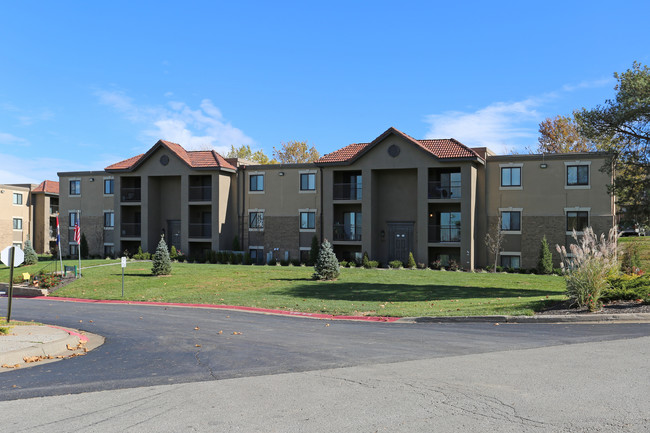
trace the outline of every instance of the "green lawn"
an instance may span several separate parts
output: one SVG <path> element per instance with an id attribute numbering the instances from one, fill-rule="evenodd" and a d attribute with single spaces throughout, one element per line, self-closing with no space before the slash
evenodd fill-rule
<path id="1" fill-rule="evenodd" d="M 424 270 L 343 269 L 338 281 L 322 282 L 311 280 L 312 267 L 281 267 L 174 263 L 172 276 L 156 277 L 151 275 L 151 262 L 129 262 L 125 273 L 125 300 L 235 305 L 338 315 L 398 316 L 469 315 L 509 314 L 516 315 L 530 315 L 544 306 L 564 299 L 564 279 L 556 276 L 451 272 Z M 84 277 L 55 292 L 53 296 L 95 299 L 121 299 L 121 267 L 117 265 L 88 268 L 84 272 Z M 84 267 L 92 262 L 86 260 Z"/>

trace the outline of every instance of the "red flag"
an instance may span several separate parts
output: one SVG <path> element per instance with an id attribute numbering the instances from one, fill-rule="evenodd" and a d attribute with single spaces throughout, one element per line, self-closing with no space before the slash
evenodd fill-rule
<path id="1" fill-rule="evenodd" d="M 60 238 L 59 223 L 59 219 L 57 214 L 56 219 L 57 237 L 57 245 L 61 244 L 60 243 Z"/>
<path id="2" fill-rule="evenodd" d="M 80 227 L 78 223 L 78 222 L 75 223 L 74 232 L 74 240 L 79 246 L 80 242 Z"/>

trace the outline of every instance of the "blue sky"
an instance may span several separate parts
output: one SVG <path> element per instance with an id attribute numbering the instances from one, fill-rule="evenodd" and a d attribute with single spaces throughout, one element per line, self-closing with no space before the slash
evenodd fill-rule
<path id="1" fill-rule="evenodd" d="M 630 69 L 634 60 L 650 64 L 647 25 L 650 2 L 556 1 L 534 2 L 444 2 L 424 1 L 324 2 L 176 1 L 49 2 L 24 1 L 0 3 L 0 183 L 37 182 L 56 178 L 57 171 L 95 170 L 143 152 L 161 138 L 179 143 L 189 149 L 213 148 L 225 153 L 231 145 L 247 144 L 270 155 L 274 147 L 290 140 L 306 140 L 324 154 L 354 142 L 369 142 L 391 125 L 416 138 L 455 138 L 470 146 L 488 146 L 499 153 L 536 147 L 538 123 L 545 118 L 600 104 L 614 96 L 612 72 Z"/>

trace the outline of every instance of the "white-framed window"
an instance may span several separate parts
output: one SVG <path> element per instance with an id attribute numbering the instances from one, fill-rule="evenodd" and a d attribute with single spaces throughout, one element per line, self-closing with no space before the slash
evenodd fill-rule
<path id="1" fill-rule="evenodd" d="M 22 205 L 23 203 L 23 197 L 22 193 L 13 193 L 13 204 L 16 205 Z"/>
<path id="2" fill-rule="evenodd" d="M 590 165 L 591 161 L 576 161 L 574 162 L 565 162 L 566 170 L 566 182 L 565 187 L 568 189 L 575 188 L 573 189 L 590 188 Z"/>
<path id="3" fill-rule="evenodd" d="M 72 210 L 70 211 L 69 212 L 69 226 L 70 228 L 74 228 L 76 223 L 79 223 L 79 215 L 77 210 Z"/>
<path id="4" fill-rule="evenodd" d="M 112 243 L 104 243 L 104 257 L 114 257 L 115 253 L 114 244 Z"/>
<path id="5" fill-rule="evenodd" d="M 249 210 L 249 231 L 262 231 L 264 228 L 264 210 L 258 209 Z"/>
<path id="6" fill-rule="evenodd" d="M 79 196 L 81 193 L 81 180 L 79 179 L 73 179 L 69 180 L 69 195 L 72 196 Z"/>
<path id="7" fill-rule="evenodd" d="M 583 232 L 585 228 L 589 226 L 590 208 L 583 208 L 577 207 L 575 208 L 565 208 L 566 222 L 566 234 L 568 235 L 572 234 L 573 230 L 579 233 Z"/>
<path id="8" fill-rule="evenodd" d="M 104 195 L 113 195 L 114 193 L 114 179 L 112 178 L 104 178 Z"/>
<path id="9" fill-rule="evenodd" d="M 22 250 L 22 243 L 20 242 L 13 242 L 12 245 L 13 246 L 17 248 L 21 248 Z"/>
<path id="10" fill-rule="evenodd" d="M 69 246 L 69 255 L 73 256 L 77 256 L 78 254 L 78 245 L 75 243 L 70 243 Z"/>
<path id="11" fill-rule="evenodd" d="M 508 164 L 500 164 L 500 189 L 522 189 L 522 170 L 523 164 L 519 163 L 510 163 Z"/>
<path id="12" fill-rule="evenodd" d="M 114 228 L 114 211 L 104 211 L 104 228 Z"/>
<path id="13" fill-rule="evenodd" d="M 252 263 L 257 264 L 263 264 L 264 262 L 264 248 L 261 246 L 250 246 L 249 249 L 249 254 L 251 258 Z"/>
<path id="14" fill-rule="evenodd" d="M 499 209 L 501 216 L 501 229 L 503 233 L 510 234 L 521 234 L 521 217 L 523 209 L 521 208 L 501 208 Z"/>
<path id="15" fill-rule="evenodd" d="M 13 230 L 22 230 L 23 228 L 23 222 L 22 218 L 13 218 Z"/>
<path id="16" fill-rule="evenodd" d="M 259 193 L 264 191 L 264 173 L 251 173 L 249 176 L 249 192 Z"/>
<path id="17" fill-rule="evenodd" d="M 316 188 L 316 172 L 300 172 L 300 192 L 315 192 Z"/>
<path id="18" fill-rule="evenodd" d="M 511 268 L 516 269 L 520 268 L 521 257 L 521 253 L 517 252 L 500 252 L 500 265 L 505 268 Z"/>
<path id="19" fill-rule="evenodd" d="M 316 210 L 312 209 L 302 209 L 299 211 L 300 217 L 300 231 L 315 231 L 315 222 Z"/>

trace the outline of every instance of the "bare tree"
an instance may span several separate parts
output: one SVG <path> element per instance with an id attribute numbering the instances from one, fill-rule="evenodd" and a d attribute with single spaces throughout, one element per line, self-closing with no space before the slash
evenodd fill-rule
<path id="1" fill-rule="evenodd" d="M 485 243 L 490 254 L 493 254 L 494 258 L 494 265 L 492 271 L 496 273 L 496 268 L 498 263 L 499 255 L 502 249 L 504 238 L 504 234 L 502 230 L 502 219 L 500 213 L 496 222 L 491 228 L 488 232 L 485 237 Z"/>

